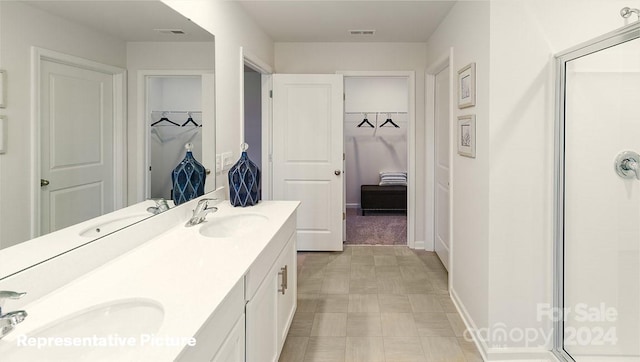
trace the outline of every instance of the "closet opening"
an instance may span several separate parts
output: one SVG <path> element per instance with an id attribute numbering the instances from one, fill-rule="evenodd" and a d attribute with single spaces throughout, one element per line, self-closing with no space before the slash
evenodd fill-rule
<path id="1" fill-rule="evenodd" d="M 244 117 L 244 143 L 248 144 L 247 155 L 262 171 L 262 93 L 261 73 L 255 70 L 246 64 L 244 66 L 244 103 L 243 107 Z"/>
<path id="2" fill-rule="evenodd" d="M 344 172 L 346 217 L 344 239 L 346 245 L 407 245 L 409 240 L 408 227 L 411 211 L 409 197 L 412 157 L 409 151 L 413 124 L 412 123 L 410 88 L 411 78 L 406 76 L 345 75 L 344 82 L 345 101 L 344 106 Z"/>

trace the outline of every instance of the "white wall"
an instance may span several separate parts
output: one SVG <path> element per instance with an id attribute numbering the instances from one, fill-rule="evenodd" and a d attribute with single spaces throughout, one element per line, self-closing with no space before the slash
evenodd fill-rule
<path id="1" fill-rule="evenodd" d="M 415 200 L 424 200 L 424 187 L 425 181 L 424 158 L 425 146 L 421 139 L 424 132 L 424 99 L 424 72 L 426 60 L 425 43 L 275 43 L 275 64 L 277 73 L 308 74 L 331 74 L 340 71 L 415 71 L 415 91 L 416 103 L 415 108 L 416 134 L 408 137 L 417 137 L 416 148 L 416 191 Z M 425 240 L 424 222 L 416 222 L 415 229 L 415 240 L 421 242 Z M 424 220 L 425 209 L 423 202 L 416 202 L 416 220 Z"/>
<path id="2" fill-rule="evenodd" d="M 246 53 L 250 53 L 269 66 L 273 66 L 273 42 L 256 24 L 246 13 L 238 3 L 232 1 L 216 0 L 161 0 L 166 4 L 178 11 L 215 36 L 216 108 L 216 153 L 232 152 L 235 158 L 239 157 L 241 140 L 241 100 L 243 96 L 241 89 L 241 78 L 244 71 L 244 63 L 240 52 L 241 46 Z M 228 177 L 226 172 L 217 175 L 216 186 L 223 186 L 228 184 Z"/>
<path id="3" fill-rule="evenodd" d="M 451 167 L 451 201 L 452 217 L 450 282 L 452 294 L 463 310 L 463 314 L 479 329 L 488 325 L 489 271 L 489 167 L 490 163 L 489 108 L 489 3 L 485 1 L 458 2 L 427 43 L 427 67 L 433 66 L 453 49 L 453 70 L 457 81 L 457 71 L 472 62 L 476 62 L 476 106 L 471 108 L 458 109 L 455 97 L 451 124 L 456 124 L 459 115 L 476 114 L 476 159 L 458 156 L 455 142 L 451 143 L 452 162 Z M 455 135 L 457 131 L 453 125 L 450 132 Z"/>
<path id="4" fill-rule="evenodd" d="M 40 156 L 32 154 L 31 132 L 31 47 L 35 46 L 119 67 L 126 68 L 126 50 L 124 42 L 48 14 L 23 3 L 14 1 L 0 1 L 0 69 L 7 70 L 7 108 L 0 110 L 0 114 L 8 118 L 8 145 L 6 154 L 0 155 L 0 174 L 2 178 L 0 184 L 0 248 L 4 248 L 32 238 L 30 231 L 31 213 L 30 187 L 33 183 L 38 181 L 36 176 L 31 174 L 31 158 Z"/>
<path id="5" fill-rule="evenodd" d="M 145 134 L 148 130 L 145 123 L 146 118 L 140 114 L 139 103 L 138 77 L 140 71 L 149 71 L 158 70 L 161 75 L 163 71 L 203 71 L 209 73 L 214 73 L 215 43 L 211 42 L 130 42 L 126 44 L 127 54 L 128 84 L 128 123 L 127 127 L 128 137 L 128 203 L 133 204 L 144 200 L 143 186 L 144 180 L 144 154 L 145 150 L 144 139 Z M 202 140 L 215 139 L 214 124 L 215 118 L 206 116 L 214 113 L 214 99 L 208 99 L 205 93 L 203 93 L 204 100 L 201 105 L 204 117 L 202 121 Z M 206 168 L 215 169 L 214 150 L 206 148 L 209 144 L 205 141 L 203 152 L 203 158 L 199 160 Z M 209 82 L 208 77 L 203 77 L 202 82 Z"/>

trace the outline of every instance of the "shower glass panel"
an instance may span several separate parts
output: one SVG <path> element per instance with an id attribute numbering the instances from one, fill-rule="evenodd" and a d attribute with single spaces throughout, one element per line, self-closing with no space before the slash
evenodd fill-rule
<path id="1" fill-rule="evenodd" d="M 565 317 L 557 326 L 563 330 L 561 350 L 576 361 L 640 361 L 640 173 L 636 179 L 633 161 L 625 155 L 626 178 L 619 175 L 614 164 L 616 157 L 624 151 L 640 152 L 640 38 L 640 26 L 633 34 L 606 41 L 595 42 L 566 57 L 561 64 L 564 68 L 564 123 L 561 127 L 564 137 L 560 142 L 564 182 L 561 186 L 563 199 L 560 207 L 563 212 L 561 263 L 561 307 Z"/>

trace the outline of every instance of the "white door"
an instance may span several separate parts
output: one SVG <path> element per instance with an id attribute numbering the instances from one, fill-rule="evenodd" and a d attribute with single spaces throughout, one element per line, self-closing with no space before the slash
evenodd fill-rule
<path id="1" fill-rule="evenodd" d="M 40 85 L 40 98 L 41 180 L 41 234 L 48 233 L 92 218 L 113 211 L 115 199 L 114 164 L 114 114 L 113 75 L 46 60 L 41 61 Z"/>
<path id="2" fill-rule="evenodd" d="M 300 200 L 301 205 L 297 213 L 297 240 L 298 250 L 341 251 L 343 246 L 342 233 L 343 209 L 343 75 L 293 75 L 275 74 L 273 78 L 273 200 Z"/>
<path id="3" fill-rule="evenodd" d="M 435 185 L 435 250 L 445 267 L 449 270 L 449 255 L 450 251 L 449 228 L 449 167 L 450 145 L 450 120 L 449 107 L 450 98 L 449 67 L 446 67 L 437 74 L 435 78 Z"/>

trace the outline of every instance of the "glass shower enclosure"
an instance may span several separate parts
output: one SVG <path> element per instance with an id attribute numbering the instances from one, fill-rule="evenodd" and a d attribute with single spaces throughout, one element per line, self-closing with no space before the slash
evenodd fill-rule
<path id="1" fill-rule="evenodd" d="M 555 355 L 568 361 L 640 361 L 640 21 L 573 48 L 557 56 L 558 84 L 556 143 L 556 277 L 554 322 L 555 326 Z"/>

